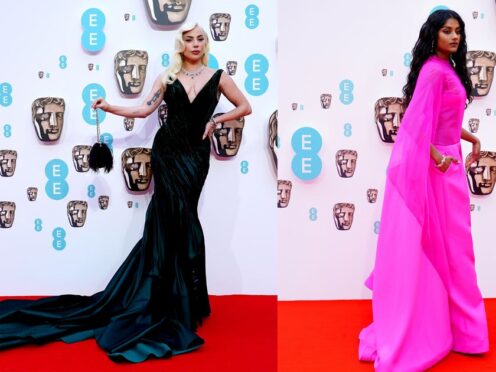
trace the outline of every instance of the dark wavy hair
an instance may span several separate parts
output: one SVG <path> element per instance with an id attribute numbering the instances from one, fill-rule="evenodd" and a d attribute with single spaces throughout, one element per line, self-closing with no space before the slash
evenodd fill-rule
<path id="1" fill-rule="evenodd" d="M 437 46 L 438 33 L 448 19 L 452 18 L 458 21 L 461 31 L 461 36 L 459 46 L 456 52 L 450 56 L 450 62 L 458 75 L 466 91 L 468 103 L 472 102 L 473 98 L 471 94 L 472 86 L 468 75 L 466 59 L 467 59 L 467 47 L 465 29 L 465 24 L 459 14 L 452 10 L 446 10 L 442 9 L 431 13 L 426 22 L 423 24 L 419 33 L 419 37 L 412 51 L 412 59 L 411 68 L 407 78 L 407 82 L 403 89 L 403 93 L 406 105 L 408 105 L 412 97 L 421 67 L 430 56 L 435 54 Z"/>

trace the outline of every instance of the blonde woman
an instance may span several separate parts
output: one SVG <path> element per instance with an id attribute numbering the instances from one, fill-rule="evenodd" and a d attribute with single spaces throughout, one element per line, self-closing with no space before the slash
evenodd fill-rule
<path id="1" fill-rule="evenodd" d="M 34 301 L 10 300 L 0 303 L 0 349 L 33 342 L 42 343 L 58 339 L 71 342 L 93 337 L 112 359 L 140 362 L 151 356 L 160 358 L 191 351 L 201 346 L 205 342 L 194 333 L 197 326 L 210 313 L 205 272 L 205 251 L 203 235 L 197 212 L 197 204 L 209 168 L 210 136 L 216 123 L 240 118 L 252 112 L 249 103 L 230 77 L 221 70 L 215 71 L 207 67 L 208 49 L 208 36 L 197 23 L 181 27 L 176 39 L 173 65 L 157 78 L 149 95 L 140 107 L 115 107 L 99 97 L 92 106 L 123 117 L 146 117 L 156 109 L 163 99 L 168 105 L 168 122 L 157 131 L 152 148 L 151 165 L 155 179 L 155 190 L 147 211 L 143 235 L 105 289 L 91 296 L 64 295 Z M 236 108 L 224 114 L 211 119 L 221 92 Z"/>

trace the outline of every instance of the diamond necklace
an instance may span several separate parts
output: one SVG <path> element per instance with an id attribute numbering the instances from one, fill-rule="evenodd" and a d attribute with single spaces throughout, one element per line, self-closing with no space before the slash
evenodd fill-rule
<path id="1" fill-rule="evenodd" d="M 192 78 L 190 79 L 194 79 L 194 78 L 202 73 L 205 67 L 203 64 L 202 66 L 197 69 L 192 71 L 188 71 L 183 68 L 181 68 L 181 72 L 186 76 Z"/>

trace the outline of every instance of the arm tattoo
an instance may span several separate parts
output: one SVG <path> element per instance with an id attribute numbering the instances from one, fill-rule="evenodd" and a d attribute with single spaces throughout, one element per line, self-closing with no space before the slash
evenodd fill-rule
<path id="1" fill-rule="evenodd" d="M 151 99 L 152 100 L 147 101 L 147 105 L 150 106 L 151 106 L 156 102 L 159 97 L 161 93 L 161 89 L 157 90 Z"/>

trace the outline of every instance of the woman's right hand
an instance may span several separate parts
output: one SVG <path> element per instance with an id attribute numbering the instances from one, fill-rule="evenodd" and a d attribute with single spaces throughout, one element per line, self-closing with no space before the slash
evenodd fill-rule
<path id="1" fill-rule="evenodd" d="M 459 160 L 451 156 L 444 156 L 444 161 L 442 161 L 442 158 L 436 165 L 436 167 L 443 173 L 447 171 L 450 166 L 452 162 L 456 164 L 460 163 L 459 162 Z"/>
<path id="2" fill-rule="evenodd" d="M 106 101 L 105 99 L 100 97 L 101 98 L 98 98 L 93 102 L 91 107 L 95 110 L 98 109 L 100 109 L 106 112 L 107 112 L 110 106 Z"/>

